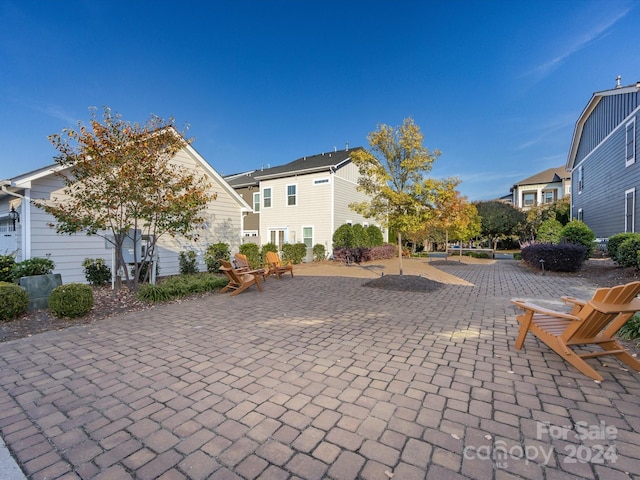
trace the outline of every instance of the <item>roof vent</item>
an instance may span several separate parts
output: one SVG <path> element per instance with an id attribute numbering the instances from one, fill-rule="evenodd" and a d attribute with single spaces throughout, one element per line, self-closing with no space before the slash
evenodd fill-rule
<path id="1" fill-rule="evenodd" d="M 349 143 L 347 140 L 345 150 L 348 151 L 349 149 Z"/>
<path id="2" fill-rule="evenodd" d="M 616 78 L 616 88 L 621 88 L 621 77 L 619 74 Z"/>

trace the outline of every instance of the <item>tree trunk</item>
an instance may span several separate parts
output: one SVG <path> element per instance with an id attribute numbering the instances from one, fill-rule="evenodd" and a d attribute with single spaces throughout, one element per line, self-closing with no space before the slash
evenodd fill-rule
<path id="1" fill-rule="evenodd" d="M 399 260 L 399 275 L 403 275 L 402 258 L 402 249 L 401 238 L 401 234 L 398 230 L 397 237 L 398 244 Z"/>

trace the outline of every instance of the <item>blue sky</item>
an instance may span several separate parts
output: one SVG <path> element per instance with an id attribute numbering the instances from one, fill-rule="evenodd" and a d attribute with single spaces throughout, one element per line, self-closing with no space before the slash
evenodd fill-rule
<path id="1" fill-rule="evenodd" d="M 489 199 L 506 194 L 514 183 L 547 168 L 565 165 L 575 122 L 594 92 L 613 88 L 618 74 L 625 86 L 640 80 L 640 50 L 637 46 L 640 2 L 621 0 L 508 1 L 310 0 L 198 1 L 0 0 L 0 178 L 8 178 L 51 164 L 55 153 L 46 136 L 89 120 L 89 106 L 108 106 L 127 120 L 143 122 L 152 114 L 175 118 L 178 126 L 189 125 L 188 135 L 195 137 L 194 148 L 221 174 L 283 164 L 301 157 L 346 147 L 367 146 L 367 135 L 379 124 L 398 125 L 410 115 L 421 128 L 428 148 L 443 151 L 430 176 L 437 177 L 459 176 L 461 192 L 472 200 Z"/>

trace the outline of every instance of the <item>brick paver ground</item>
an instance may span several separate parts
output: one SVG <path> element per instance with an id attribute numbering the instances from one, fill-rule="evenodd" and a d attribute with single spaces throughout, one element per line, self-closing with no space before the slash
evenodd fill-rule
<path id="1" fill-rule="evenodd" d="M 521 352 L 512 348 L 517 329 L 511 297 L 550 299 L 565 295 L 590 297 L 594 289 L 579 277 L 543 276 L 526 271 L 510 260 L 490 265 L 450 264 L 441 268 L 470 282 L 474 286 L 446 285 L 434 293 L 395 292 L 363 287 L 363 279 L 319 277 L 285 277 L 268 281 L 262 294 L 253 289 L 234 297 L 217 294 L 64 330 L 0 344 L 0 434 L 29 479 L 285 479 L 516 479 L 640 479 L 640 376 L 610 359 L 592 360 L 606 379 L 599 384 L 580 374 L 531 336 Z"/>

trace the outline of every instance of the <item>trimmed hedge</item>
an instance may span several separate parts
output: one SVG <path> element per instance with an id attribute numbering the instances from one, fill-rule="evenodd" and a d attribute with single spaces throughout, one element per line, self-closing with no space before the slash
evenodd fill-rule
<path id="1" fill-rule="evenodd" d="M 59 286 L 52 290 L 48 302 L 49 310 L 57 317 L 61 318 L 65 317 L 72 318 L 82 317 L 90 311 L 94 304 L 93 291 L 91 287 L 83 284 L 73 283 Z"/>
<path id="2" fill-rule="evenodd" d="M 13 283 L 0 281 L 0 322 L 13 319 L 26 312 L 29 300 L 29 295 L 25 289 Z"/>
<path id="3" fill-rule="evenodd" d="M 537 243 L 524 247 L 521 252 L 522 258 L 526 263 L 535 268 L 542 269 L 542 265 L 541 260 L 544 260 L 544 270 L 562 272 L 575 272 L 581 268 L 586 257 L 587 248 L 583 245 L 575 243 L 562 243 L 558 244 L 542 243 Z"/>
<path id="4" fill-rule="evenodd" d="M 282 247 L 282 260 L 286 261 L 290 260 L 294 264 L 298 264 L 302 263 L 306 256 L 307 250 L 306 244 L 302 243 L 297 243 L 293 244 L 285 243 Z"/>
<path id="5" fill-rule="evenodd" d="M 628 239 L 635 238 L 640 238 L 640 233 L 624 232 L 626 233 L 620 233 L 609 237 L 607 244 L 607 251 L 611 259 L 618 263 L 618 251 L 621 244 Z"/>
<path id="6" fill-rule="evenodd" d="M 594 240 L 595 242 L 595 235 L 591 229 L 584 223 L 578 220 L 572 220 L 561 228 L 560 235 L 561 241 L 569 243 L 580 244 L 585 247 L 585 260 L 589 258 L 595 247 Z"/>
<path id="7" fill-rule="evenodd" d="M 638 253 L 640 250 L 640 235 L 636 235 L 625 239 L 617 248 L 616 259 L 616 263 L 621 267 L 638 267 Z"/>
<path id="8" fill-rule="evenodd" d="M 396 246 L 392 244 L 387 244 L 371 248 L 335 248 L 333 252 L 333 261 L 346 263 L 348 256 L 351 262 L 358 263 L 393 258 L 397 256 L 396 250 Z"/>
<path id="9" fill-rule="evenodd" d="M 259 268 L 262 263 L 260 252 L 260 246 L 254 243 L 248 243 L 240 245 L 239 249 L 239 253 L 246 256 L 250 266 L 255 269 L 255 268 Z"/>
<path id="10" fill-rule="evenodd" d="M 15 259 L 13 255 L 0 255 L 0 282 L 11 282 L 13 279 L 12 273 L 12 269 L 15 264 Z"/>

